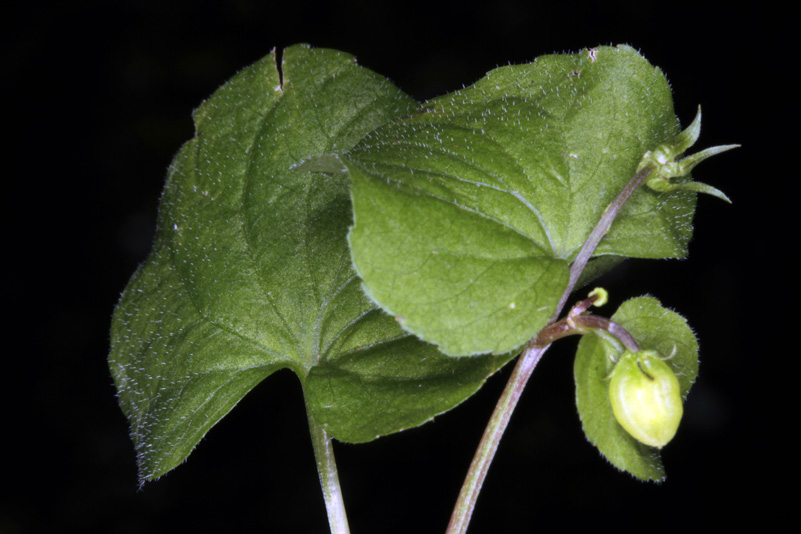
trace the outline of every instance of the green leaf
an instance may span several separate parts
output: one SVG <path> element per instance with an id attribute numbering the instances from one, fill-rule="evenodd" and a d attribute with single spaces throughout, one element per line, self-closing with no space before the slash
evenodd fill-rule
<path id="1" fill-rule="evenodd" d="M 474 85 L 426 103 L 421 111 L 374 131 L 341 159 L 351 175 L 355 225 L 349 239 L 355 265 L 371 298 L 400 321 L 405 328 L 454 356 L 513 351 L 534 336 L 550 319 L 567 284 L 569 266 L 610 202 L 633 176 L 644 153 L 675 136 L 679 131 L 668 84 L 663 74 L 631 48 L 621 46 L 539 58 L 531 64 L 494 69 Z M 690 235 L 696 195 L 685 192 L 663 195 L 643 187 L 632 197 L 594 254 L 649 258 L 684 257 Z"/>
<path id="2" fill-rule="evenodd" d="M 578 347 L 574 369 L 577 405 L 584 431 L 587 437 L 614 466 L 643 480 L 664 480 L 665 474 L 658 449 L 644 445 L 628 433 L 615 419 L 609 397 L 609 380 L 614 364 L 610 355 L 616 359 L 622 354 L 611 344 L 595 334 L 584 335 Z M 611 319 L 628 330 L 644 350 L 654 350 L 666 357 L 674 354 L 665 361 L 678 378 L 682 398 L 686 399 L 698 371 L 698 345 L 695 336 L 684 318 L 672 311 L 665 308 L 654 297 L 640 297 L 625 301 Z"/>
<path id="3" fill-rule="evenodd" d="M 292 171 L 292 167 L 308 156 L 347 151 L 371 130 L 419 106 L 381 76 L 358 66 L 350 55 L 334 51 L 297 46 L 286 49 L 280 73 L 275 52 L 233 77 L 195 112 L 196 136 L 182 148 L 170 168 L 159 215 L 159 228 L 153 252 L 128 285 L 114 314 L 109 362 L 124 413 L 129 419 L 142 481 L 155 479 L 184 461 L 206 432 L 258 383 L 280 368 L 292 369 L 300 378 L 311 417 L 335 438 L 356 443 L 420 424 L 470 397 L 510 356 L 455 362 L 409 334 L 365 297 L 352 266 L 345 235 L 352 218 L 346 179 Z"/>

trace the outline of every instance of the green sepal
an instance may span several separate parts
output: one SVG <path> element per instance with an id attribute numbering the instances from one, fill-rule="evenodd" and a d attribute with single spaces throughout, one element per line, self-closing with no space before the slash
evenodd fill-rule
<path id="1" fill-rule="evenodd" d="M 727 195 L 718 189 L 705 183 L 697 182 L 672 183 L 667 180 L 660 178 L 655 178 L 646 183 L 653 190 L 658 192 L 689 191 L 700 193 L 708 194 L 731 204 L 731 201 Z"/>
<path id="2" fill-rule="evenodd" d="M 689 181 L 677 182 L 671 182 L 671 178 L 680 178 L 688 175 L 701 162 L 713 156 L 740 146 L 741 145 L 726 145 L 711 147 L 676 162 L 677 157 L 694 145 L 700 135 L 701 121 L 701 110 L 700 105 L 695 118 L 687 128 L 671 140 L 644 154 L 638 166 L 639 171 L 651 166 L 652 170 L 645 184 L 654 191 L 665 193 L 683 190 L 712 195 L 731 204 L 730 199 L 720 190 L 707 184 Z"/>

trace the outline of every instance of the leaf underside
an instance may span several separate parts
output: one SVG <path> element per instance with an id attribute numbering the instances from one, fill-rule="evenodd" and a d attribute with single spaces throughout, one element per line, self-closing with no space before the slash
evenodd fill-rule
<path id="1" fill-rule="evenodd" d="M 511 355 L 457 361 L 440 354 L 434 346 L 417 340 L 366 298 L 353 269 L 345 235 L 353 219 L 347 181 L 340 177 L 294 172 L 292 167 L 309 156 L 347 151 L 373 129 L 417 109 L 419 105 L 385 79 L 359 66 L 349 54 L 300 45 L 286 48 L 279 73 L 275 52 L 233 77 L 195 112 L 196 134 L 181 150 L 170 167 L 160 210 L 158 232 L 151 256 L 130 281 L 113 316 L 109 365 L 117 387 L 120 404 L 130 423 L 142 482 L 157 478 L 184 461 L 203 436 L 249 391 L 274 371 L 288 367 L 299 376 L 310 415 L 335 438 L 358 443 L 424 423 L 472 395 Z"/>
<path id="2" fill-rule="evenodd" d="M 644 445 L 629 434 L 615 419 L 609 398 L 609 376 L 614 366 L 611 356 L 616 358 L 620 355 L 613 346 L 598 336 L 590 334 L 582 337 L 577 351 L 574 368 L 577 406 L 584 431 L 587 437 L 614 466 L 640 479 L 658 481 L 664 480 L 665 474 L 658 449 Z M 675 373 L 679 381 L 682 398 L 686 399 L 698 371 L 698 344 L 694 334 L 683 317 L 664 307 L 654 297 L 639 297 L 624 302 L 612 317 L 613 321 L 623 326 L 632 334 L 644 350 L 655 350 L 665 357 L 672 356 L 665 360 Z"/>
<path id="3" fill-rule="evenodd" d="M 497 68 L 467 88 L 427 102 L 419 112 L 379 128 L 338 160 L 351 177 L 355 224 L 349 236 L 354 263 L 369 296 L 410 331 L 454 357 L 517 350 L 547 324 L 567 284 L 569 268 L 603 211 L 634 174 L 643 154 L 679 132 L 669 87 L 664 75 L 632 49 L 621 45 L 572 54 L 541 57 L 531 64 Z M 596 258 L 609 255 L 649 258 L 684 257 L 696 200 L 693 193 L 661 195 L 642 187 L 631 199 L 595 252 Z M 596 264 L 607 269 L 611 262 Z"/>
<path id="4" fill-rule="evenodd" d="M 471 86 L 420 105 L 383 78 L 357 65 L 349 54 L 298 45 L 286 49 L 279 70 L 275 52 L 233 77 L 195 112 L 196 136 L 180 150 L 170 168 L 159 214 L 158 232 L 151 256 L 132 278 L 114 313 L 109 363 L 123 410 L 130 422 L 142 481 L 155 479 L 184 461 L 204 435 L 254 387 L 278 369 L 289 368 L 299 377 L 310 416 L 336 439 L 359 443 L 424 423 L 468 398 L 550 319 L 567 284 L 568 268 L 605 208 L 633 174 L 643 153 L 676 135 L 678 128 L 668 85 L 662 73 L 629 47 L 605 47 L 576 54 L 541 57 L 531 64 L 498 68 Z M 634 195 L 595 252 L 582 283 L 627 257 L 684 257 L 690 234 L 696 194 L 689 192 L 662 194 L 643 188 Z"/>

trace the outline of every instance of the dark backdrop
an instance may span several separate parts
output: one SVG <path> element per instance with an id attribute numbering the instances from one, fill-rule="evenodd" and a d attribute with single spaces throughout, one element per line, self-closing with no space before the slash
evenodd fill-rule
<path id="1" fill-rule="evenodd" d="M 551 531 L 556 528 L 697 529 L 750 519 L 777 520 L 785 502 L 774 481 L 792 468 L 793 390 L 792 318 L 772 306 L 772 300 L 791 300 L 795 270 L 785 254 L 797 240 L 790 161 L 798 156 L 791 127 L 797 106 L 792 81 L 798 66 L 788 17 L 764 2 L 741 8 L 694 2 L 535 2 L 415 2 L 337 1 L 319 5 L 304 1 L 276 3 L 240 0 L 229 2 L 41 2 L 4 13 L 2 22 L 3 160 L 4 329 L 6 340 L 0 371 L 4 394 L 3 461 L 0 465 L 0 532 L 164 533 L 169 532 L 326 532 L 326 522 L 298 382 L 288 370 L 271 376 L 205 437 L 186 464 L 138 492 L 133 451 L 106 364 L 110 313 L 128 279 L 149 252 L 165 170 L 179 146 L 193 135 L 190 111 L 230 76 L 275 48 L 300 42 L 346 50 L 420 100 L 462 87 L 499 64 L 527 62 L 539 55 L 605 44 L 630 43 L 665 71 L 674 89 L 677 115 L 687 125 L 699 103 L 705 109 L 700 147 L 742 142 L 743 148 L 702 164 L 695 175 L 730 194 L 733 207 L 710 197 L 701 198 L 688 261 L 633 261 L 604 280 L 616 302 L 648 292 L 688 317 L 701 342 L 701 371 L 677 439 L 663 452 L 669 478 L 663 485 L 643 484 L 609 466 L 583 436 L 574 405 L 571 341 L 550 352 L 535 373 L 508 430 L 480 500 L 471 532 Z M 466 404 L 424 426 L 365 445 L 337 445 L 340 470 L 353 533 L 443 532 L 469 460 L 510 369 L 505 369 Z M 775 336 L 782 345 L 768 350 L 762 337 Z"/>

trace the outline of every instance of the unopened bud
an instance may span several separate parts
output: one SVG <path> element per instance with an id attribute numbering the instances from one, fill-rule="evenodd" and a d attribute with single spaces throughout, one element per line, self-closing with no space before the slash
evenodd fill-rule
<path id="1" fill-rule="evenodd" d="M 619 423 L 628 433 L 641 442 L 647 445 L 660 448 L 667 444 L 676 434 L 683 412 L 683 407 L 679 383 L 674 372 L 659 356 L 655 351 L 643 351 L 635 353 L 626 351 L 615 366 L 609 386 L 609 396 L 614 415 Z"/>

